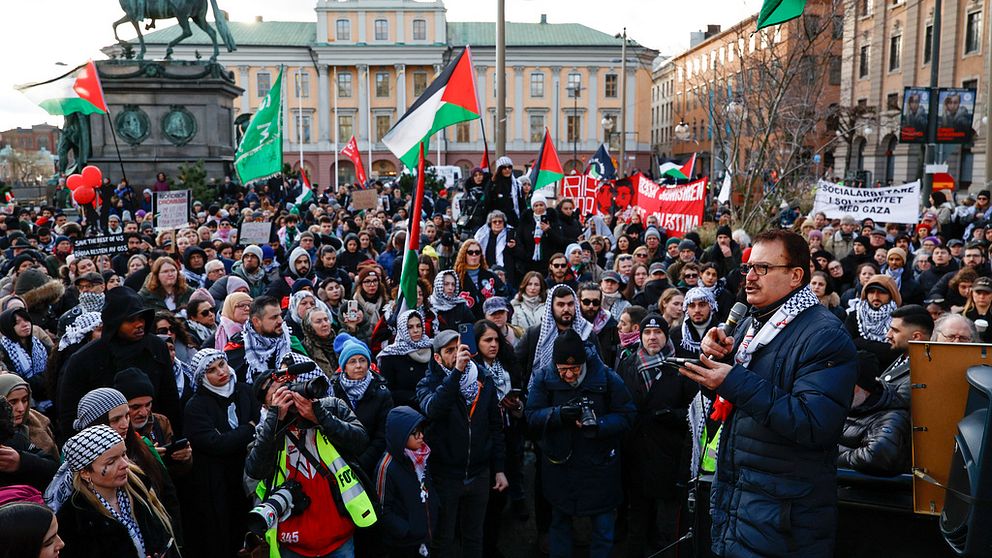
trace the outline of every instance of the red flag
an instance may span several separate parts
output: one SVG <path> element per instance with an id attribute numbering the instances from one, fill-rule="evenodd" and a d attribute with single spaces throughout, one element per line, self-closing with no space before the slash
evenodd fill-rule
<path id="1" fill-rule="evenodd" d="M 356 176 L 359 183 L 364 187 L 367 183 L 367 179 L 360 152 L 358 148 L 356 139 L 353 135 L 348 143 L 341 152 L 341 154 L 348 157 L 354 164 L 356 171 Z"/>

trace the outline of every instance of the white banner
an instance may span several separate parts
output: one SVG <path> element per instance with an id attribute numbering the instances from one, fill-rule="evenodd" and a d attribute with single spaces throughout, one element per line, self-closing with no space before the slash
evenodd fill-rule
<path id="1" fill-rule="evenodd" d="M 182 228 L 189 225 L 190 213 L 190 190 L 156 192 L 155 199 L 156 226 L 159 231 Z"/>
<path id="2" fill-rule="evenodd" d="M 823 211 L 829 219 L 840 218 L 848 214 L 858 221 L 869 218 L 879 222 L 902 223 L 917 223 L 919 219 L 920 195 L 920 180 L 899 186 L 878 188 L 855 188 L 820 180 L 816 191 L 813 212 Z"/>

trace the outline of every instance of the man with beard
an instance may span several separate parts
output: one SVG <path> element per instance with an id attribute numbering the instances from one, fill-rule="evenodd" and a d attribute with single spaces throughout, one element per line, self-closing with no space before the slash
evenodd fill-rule
<path id="1" fill-rule="evenodd" d="M 891 365 L 885 366 L 880 378 L 887 392 L 891 394 L 891 408 L 904 409 L 910 409 L 910 366 L 908 350 L 910 341 L 923 341 L 930 340 L 934 329 L 934 322 L 931 316 L 921 305 L 909 305 L 892 311 L 891 324 L 885 337 L 896 357 Z"/>
<path id="2" fill-rule="evenodd" d="M 682 358 L 698 358 L 701 350 L 700 344 L 707 331 L 715 325 L 714 321 L 718 310 L 718 305 L 710 289 L 699 287 L 691 289 L 685 294 L 683 302 L 683 311 L 685 316 L 680 329 L 671 333 L 671 339 L 675 349 L 675 356 Z"/>
<path id="3" fill-rule="evenodd" d="M 581 284 L 578 293 L 582 317 L 592 324 L 592 333 L 596 338 L 601 349 L 600 355 L 604 363 L 611 363 L 615 361 L 617 351 L 620 341 L 618 331 L 618 323 L 609 312 L 602 308 L 603 294 L 598 284 L 591 282 Z"/>
<path id="4" fill-rule="evenodd" d="M 503 156 L 496 160 L 496 172 L 491 183 L 486 191 L 484 209 L 486 215 L 495 210 L 503 211 L 509 225 L 515 227 L 520 217 L 520 187 L 513 173 L 513 162 L 509 157 Z"/>
<path id="5" fill-rule="evenodd" d="M 545 278 L 545 282 L 549 289 L 553 289 L 556 285 L 565 285 L 573 289 L 577 287 L 577 283 L 576 278 L 564 254 L 560 253 L 554 253 L 549 260 L 548 269 L 548 273 Z"/>
<path id="6" fill-rule="evenodd" d="M 277 368 L 283 357 L 291 351 L 289 329 L 284 326 L 280 301 L 267 295 L 253 299 L 250 310 L 250 317 L 243 330 L 232 338 L 232 343 L 244 342 L 244 364 L 237 369 L 238 381 L 246 381 L 250 383 L 260 373 Z M 243 339 L 237 340 L 239 334 Z"/>
<path id="7" fill-rule="evenodd" d="M 668 324 L 659 314 L 650 314 L 640 322 L 640 349 L 621 361 L 616 370 L 630 393 L 638 412 L 632 428 L 624 440 L 624 462 L 626 490 L 629 500 L 627 556 L 638 557 L 651 555 L 661 547 L 669 545 L 676 537 L 676 522 L 679 512 L 679 485 L 686 481 L 680 464 L 688 430 L 687 414 L 689 405 L 698 390 L 697 384 L 680 375 L 674 368 L 664 366 L 664 349 L 668 343 Z M 661 519 L 661 524 L 657 539 L 652 537 Z"/>
<path id="8" fill-rule="evenodd" d="M 578 333 L 583 342 L 595 348 L 597 354 L 601 354 L 597 337 L 593 334 L 592 324 L 581 315 L 576 315 L 578 301 L 575 292 L 568 285 L 559 285 L 550 290 L 545 305 L 545 311 L 541 324 L 530 327 L 519 344 L 515 348 L 517 358 L 525 370 L 525 376 L 522 380 L 522 385 L 528 385 L 531 372 L 551 364 L 551 356 L 554 340 L 563 332 L 572 329 Z"/>
<path id="9" fill-rule="evenodd" d="M 973 242 L 966 245 L 963 255 L 961 269 L 968 268 L 974 269 L 979 276 L 985 277 L 990 276 L 990 271 L 989 267 L 986 263 L 985 253 L 983 244 L 978 242 Z M 940 298 L 947 299 L 949 283 L 958 270 L 955 270 L 944 274 L 931 289 L 926 297 L 929 299 Z"/>
<path id="10" fill-rule="evenodd" d="M 154 389 L 146 374 L 137 368 L 127 368 L 117 373 L 114 378 L 114 388 L 121 392 L 127 400 L 130 421 L 135 431 L 146 440 L 165 462 L 170 474 L 174 477 L 176 473 L 185 473 L 189 471 L 192 463 L 192 453 L 189 445 L 170 454 L 166 452 L 166 447 L 174 441 L 175 435 L 171 422 L 163 415 L 153 412 Z"/>
<path id="11" fill-rule="evenodd" d="M 122 278 L 128 275 L 128 262 L 131 257 L 141 252 L 142 239 L 138 233 L 125 233 L 125 240 L 127 249 L 126 252 L 114 256 L 111 261 L 114 271 Z"/>
<path id="12" fill-rule="evenodd" d="M 858 349 L 874 353 L 882 369 L 890 365 L 897 356 L 886 339 L 886 333 L 890 326 L 892 312 L 901 305 L 902 301 L 900 293 L 893 280 L 888 275 L 873 275 L 863 286 L 861 295 L 857 301 L 853 303 L 853 309 L 849 312 L 845 321 L 845 326 Z"/>
<path id="13" fill-rule="evenodd" d="M 243 252 L 241 261 L 236 263 L 233 268 L 232 274 L 244 279 L 249 286 L 249 294 L 254 298 L 262 295 L 268 287 L 269 282 L 264 269 L 262 267 L 263 251 L 258 245 L 249 245 Z"/>
<path id="14" fill-rule="evenodd" d="M 311 271 L 311 260 L 308 252 L 302 247 L 298 246 L 292 250 L 284 272 L 271 282 L 265 294 L 280 300 L 292 294 L 292 286 L 297 280 L 305 278 L 312 279 L 314 275 Z"/>
<path id="15" fill-rule="evenodd" d="M 111 290 L 106 296 L 106 302 L 102 311 L 103 332 L 101 338 L 85 345 L 71 356 L 66 365 L 57 401 L 57 410 L 63 440 L 74 432 L 73 426 L 79 401 L 84 395 L 95 388 L 112 386 L 117 372 L 130 367 L 138 368 L 146 374 L 154 389 L 154 397 L 162 413 L 167 416 L 175 429 L 181 432 L 182 412 L 169 351 L 164 341 L 154 334 L 154 310 L 145 307 L 141 297 L 132 289 L 122 286 Z"/>

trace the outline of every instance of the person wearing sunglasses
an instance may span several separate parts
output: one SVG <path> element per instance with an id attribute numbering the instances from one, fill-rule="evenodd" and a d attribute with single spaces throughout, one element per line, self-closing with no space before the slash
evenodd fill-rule
<path id="1" fill-rule="evenodd" d="M 213 347 L 217 325 L 217 318 L 216 309 L 213 297 L 203 288 L 195 290 L 186 307 L 186 317 L 185 324 L 193 345 L 198 349 L 208 346 Z"/>
<path id="2" fill-rule="evenodd" d="M 609 363 L 615 362 L 617 349 L 620 344 L 617 321 L 610 312 L 603 308 L 603 293 L 599 284 L 592 282 L 581 283 L 577 293 L 580 305 L 580 312 L 585 319 L 592 324 L 592 334 L 598 338 L 603 361 Z"/>
<path id="3" fill-rule="evenodd" d="M 470 238 L 462 243 L 455 261 L 454 270 L 457 275 L 463 291 L 467 293 L 471 300 L 469 306 L 476 321 L 484 318 L 483 303 L 494 296 L 504 296 L 506 288 L 504 284 L 490 269 L 483 256 L 483 248 L 477 240 Z"/>
<path id="4" fill-rule="evenodd" d="M 555 286 L 563 284 L 575 289 L 577 286 L 577 282 L 573 272 L 569 265 L 568 261 L 563 253 L 556 253 L 549 259 L 548 270 L 548 275 L 544 278 L 548 288 L 552 290 Z"/>

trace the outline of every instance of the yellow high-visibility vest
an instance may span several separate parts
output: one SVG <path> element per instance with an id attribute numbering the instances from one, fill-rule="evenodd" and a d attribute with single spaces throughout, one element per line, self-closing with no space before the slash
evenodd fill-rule
<path id="1" fill-rule="evenodd" d="M 378 521 L 371 501 L 352 469 L 326 437 L 322 433 L 316 432 L 316 443 L 318 456 L 334 476 L 346 510 L 353 523 L 358 527 L 368 527 Z M 279 468 L 276 472 L 272 486 L 277 487 L 283 483 L 287 477 L 287 454 L 288 438 L 278 456 Z M 278 525 L 265 533 L 265 539 L 269 546 L 269 558 L 280 558 L 278 546 Z M 264 482 L 259 482 L 256 488 L 256 495 L 263 501 L 267 493 Z M 305 436 L 299 441 L 305 444 Z"/>

